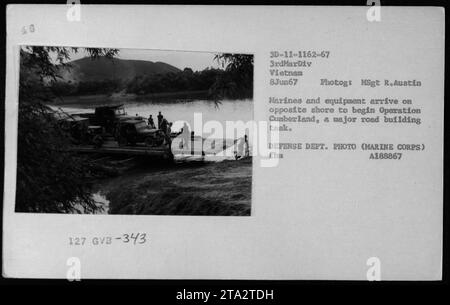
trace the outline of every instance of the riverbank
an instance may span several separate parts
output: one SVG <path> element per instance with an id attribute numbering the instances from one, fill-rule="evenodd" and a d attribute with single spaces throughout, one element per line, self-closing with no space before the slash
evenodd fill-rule
<path id="1" fill-rule="evenodd" d="M 250 216 L 251 205 L 252 158 L 242 160 L 236 161 L 210 162 L 193 162 L 178 164 L 162 168 L 153 168 L 132 172 L 110 180 L 103 188 L 103 192 L 109 202 L 109 214 L 128 214 L 167 215 L 206 215 L 229 216 Z"/>
<path id="2" fill-rule="evenodd" d="M 206 100 L 210 98 L 208 90 L 201 90 L 197 91 L 165 92 L 141 95 L 122 93 L 104 94 L 82 95 L 76 95 L 64 96 L 54 99 L 54 106 L 67 106 L 74 105 L 81 106 L 86 105 L 90 107 L 98 105 L 111 104 L 115 104 L 123 102 L 147 102 L 150 100 L 160 103 L 173 103 L 179 100 L 187 101 L 199 99 Z"/>

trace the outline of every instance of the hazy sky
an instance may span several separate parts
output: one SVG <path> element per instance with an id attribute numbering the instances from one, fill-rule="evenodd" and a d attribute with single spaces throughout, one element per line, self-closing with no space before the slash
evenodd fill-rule
<path id="1" fill-rule="evenodd" d="M 214 53 L 196 52 L 174 51 L 149 50 L 127 49 L 120 49 L 117 58 L 124 59 L 129 59 L 153 61 L 154 62 L 161 61 L 181 69 L 188 67 L 195 71 L 199 71 L 209 67 L 219 68 L 217 61 L 214 61 Z M 84 51 L 71 55 L 71 60 L 75 60 L 87 56 L 87 55 Z"/>

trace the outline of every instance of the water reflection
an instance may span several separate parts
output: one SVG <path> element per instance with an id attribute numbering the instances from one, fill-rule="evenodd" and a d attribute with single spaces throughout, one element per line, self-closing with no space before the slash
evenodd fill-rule
<path id="1" fill-rule="evenodd" d="M 96 203 L 98 207 L 102 207 L 101 208 L 97 213 L 98 214 L 108 214 L 109 212 L 109 200 L 107 200 L 106 196 L 99 191 L 97 192 L 92 194 L 92 197 L 93 199 Z"/>

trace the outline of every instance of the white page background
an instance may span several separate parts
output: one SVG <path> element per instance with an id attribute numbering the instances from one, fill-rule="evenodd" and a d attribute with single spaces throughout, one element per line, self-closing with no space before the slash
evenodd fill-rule
<path id="1" fill-rule="evenodd" d="M 7 9 L 7 53 L 3 257 L 4 275 L 9 277 L 66 278 L 68 257 L 80 257 L 82 278 L 223 279 L 317 279 L 366 280 L 367 258 L 378 257 L 381 262 L 382 280 L 441 280 L 442 226 L 442 166 L 444 67 L 444 11 L 439 8 L 398 8 L 382 7 L 382 22 L 367 22 L 365 7 L 295 7 L 81 6 L 81 22 L 69 22 L 66 17 L 67 6 L 37 6 L 15 5 Z M 252 217 L 76 215 L 34 214 L 14 213 L 16 163 L 19 44 L 39 45 L 129 48 L 245 53 L 255 54 L 254 119 L 267 120 L 268 96 L 306 97 L 329 96 L 410 96 L 422 110 L 423 124 L 418 126 L 404 125 L 393 128 L 385 125 L 341 127 L 303 125 L 281 139 L 308 142 L 426 143 L 426 151 L 406 154 L 401 162 L 369 161 L 367 152 L 286 152 L 285 157 L 276 168 L 261 168 L 258 156 L 253 159 Z M 329 61 L 315 61 L 313 68 L 307 70 L 298 88 L 268 87 L 269 52 L 276 50 L 330 50 Z M 420 79 L 424 85 L 418 88 L 396 89 L 355 87 L 350 89 L 320 87 L 317 80 L 323 77 L 358 80 L 362 78 Z M 143 246 L 122 245 L 73 247 L 68 245 L 69 236 L 115 236 L 128 232 L 147 232 L 151 241 Z M 34 23 L 35 32 L 23 35 L 20 28 Z"/>

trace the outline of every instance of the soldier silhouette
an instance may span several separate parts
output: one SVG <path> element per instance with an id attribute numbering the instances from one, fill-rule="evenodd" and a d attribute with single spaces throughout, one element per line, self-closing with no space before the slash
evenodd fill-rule
<path id="1" fill-rule="evenodd" d="M 163 120 L 163 114 L 162 116 L 161 111 L 159 111 L 159 114 L 157 116 L 158 125 L 158 129 L 161 129 L 161 125 Z"/>
<path id="2" fill-rule="evenodd" d="M 151 128 L 155 128 L 154 120 L 153 119 L 151 114 L 148 119 L 148 124 Z"/>

